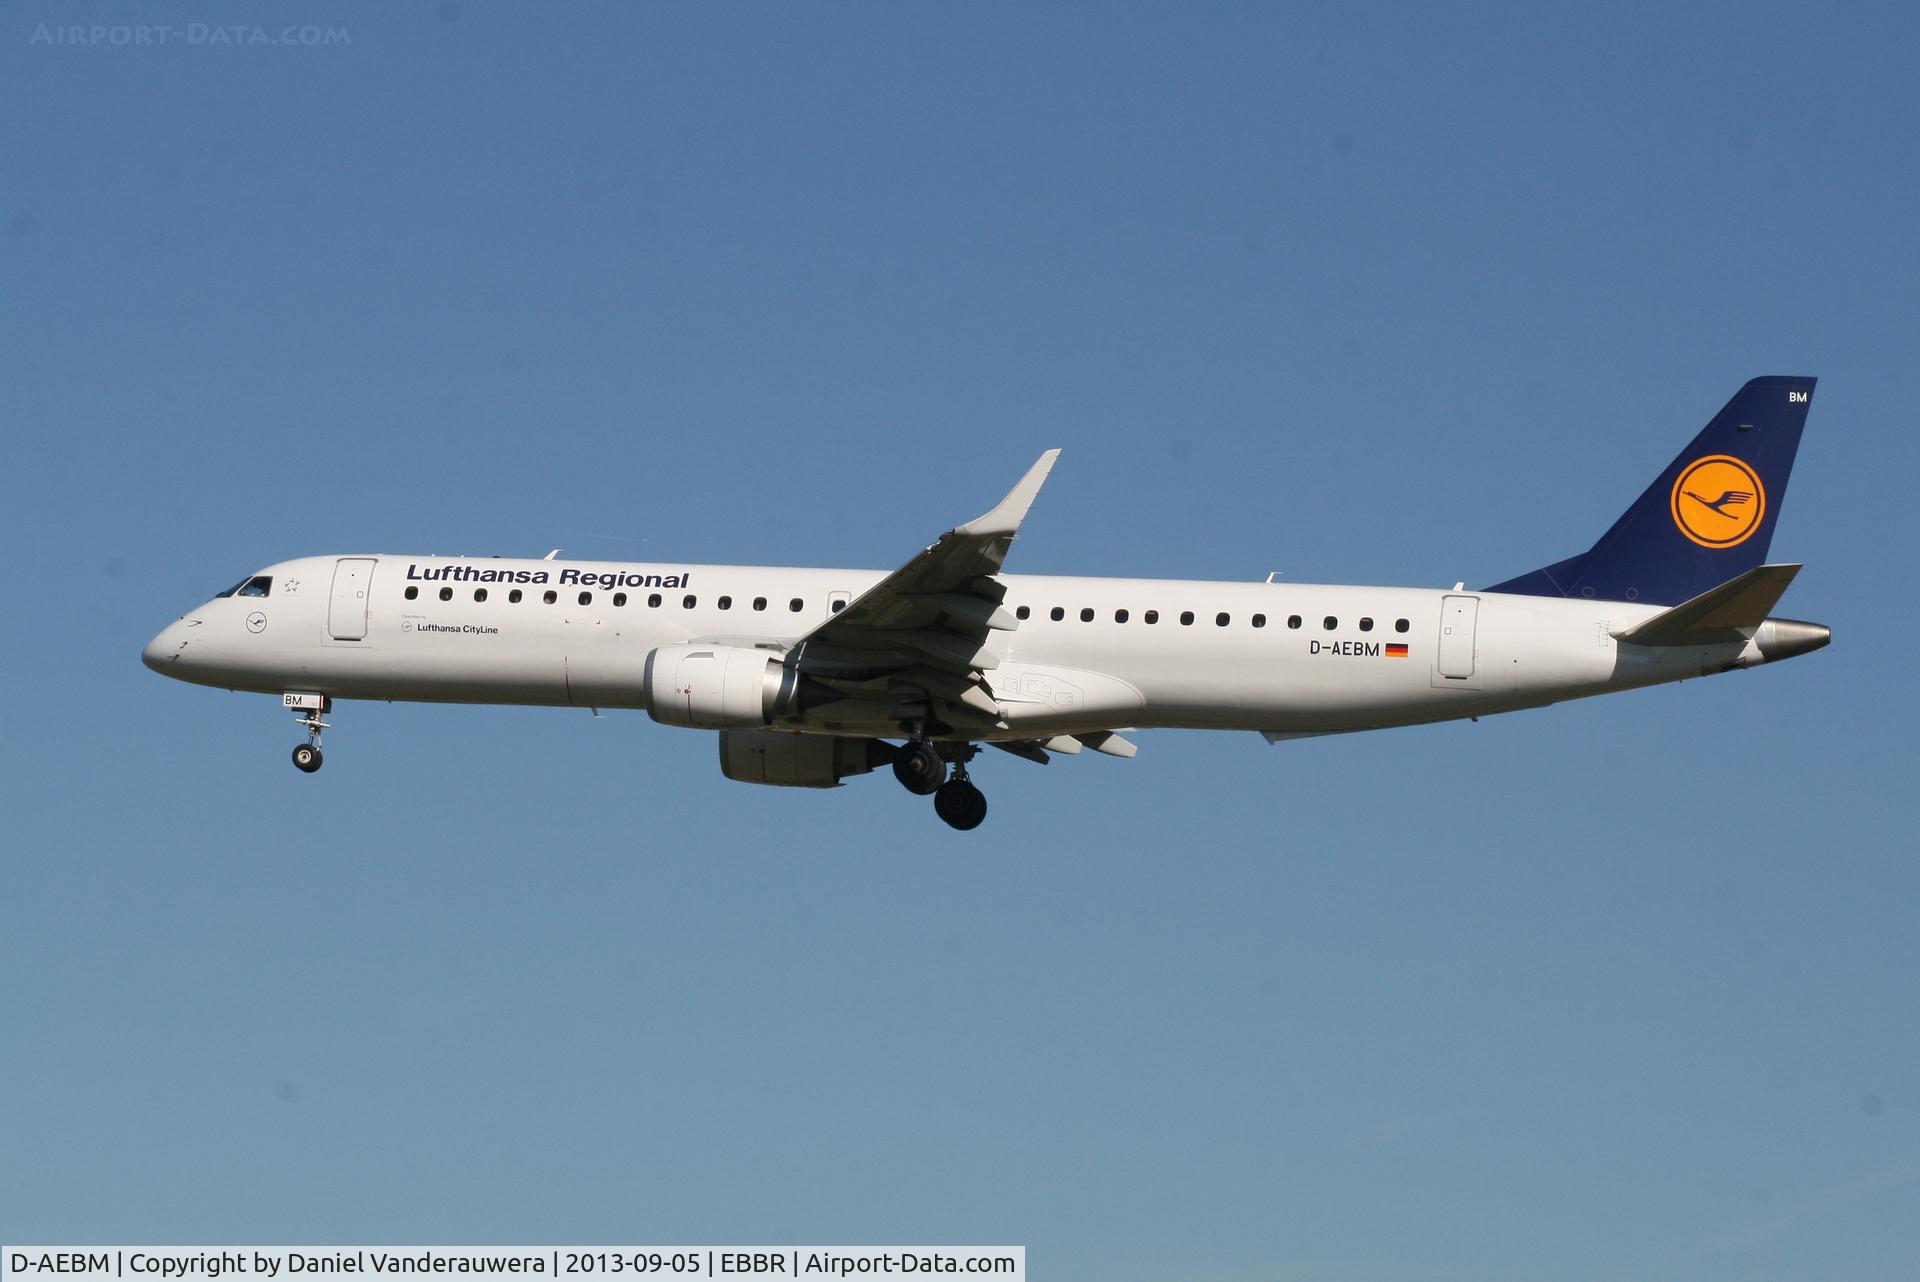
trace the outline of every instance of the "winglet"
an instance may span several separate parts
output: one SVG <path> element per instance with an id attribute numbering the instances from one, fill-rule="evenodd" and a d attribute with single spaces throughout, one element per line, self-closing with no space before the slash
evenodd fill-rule
<path id="1" fill-rule="evenodd" d="M 956 528 L 955 533 L 963 535 L 989 537 L 1000 535 L 1011 536 L 1015 534 L 1031 507 L 1060 453 L 1060 449 L 1052 449 L 1045 452 L 995 508 L 978 518 Z"/>

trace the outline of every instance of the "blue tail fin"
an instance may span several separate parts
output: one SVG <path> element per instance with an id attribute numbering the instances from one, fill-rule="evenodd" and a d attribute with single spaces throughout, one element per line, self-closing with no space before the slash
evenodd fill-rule
<path id="1" fill-rule="evenodd" d="M 1588 552 L 1488 587 L 1487 592 L 1678 604 L 1763 564 L 1783 501 L 1816 381 L 1813 377 L 1768 376 L 1750 380 Z"/>

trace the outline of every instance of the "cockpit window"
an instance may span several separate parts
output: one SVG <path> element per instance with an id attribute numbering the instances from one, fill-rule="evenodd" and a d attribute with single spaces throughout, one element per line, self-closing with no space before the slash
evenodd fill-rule
<path id="1" fill-rule="evenodd" d="M 242 597 L 266 597 L 270 595 L 272 580 L 271 576 L 255 576 L 250 578 L 239 588 L 238 595 Z"/>
<path id="2" fill-rule="evenodd" d="M 216 594 L 215 600 L 232 597 L 251 582 L 251 578 L 243 580 Z"/>

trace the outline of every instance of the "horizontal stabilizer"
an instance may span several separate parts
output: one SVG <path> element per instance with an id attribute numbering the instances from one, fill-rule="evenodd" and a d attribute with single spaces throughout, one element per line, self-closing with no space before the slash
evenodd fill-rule
<path id="1" fill-rule="evenodd" d="M 1689 646 L 1748 641 L 1765 620 L 1802 567 L 1798 564 L 1763 564 L 1641 623 L 1611 634 L 1618 640 L 1644 646 Z"/>

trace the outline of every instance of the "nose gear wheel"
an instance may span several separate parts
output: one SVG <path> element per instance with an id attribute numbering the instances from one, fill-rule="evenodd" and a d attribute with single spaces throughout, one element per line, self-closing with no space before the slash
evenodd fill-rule
<path id="1" fill-rule="evenodd" d="M 308 743 L 297 746 L 292 753 L 292 761 L 297 769 L 309 774 L 318 771 L 323 764 L 322 733 L 330 725 L 323 718 L 331 709 L 331 698 L 324 695 L 289 695 L 287 697 L 290 707 L 296 698 L 308 700 L 308 707 L 296 707 L 296 723 L 308 731 Z M 318 706 L 310 706 L 317 696 Z"/>

